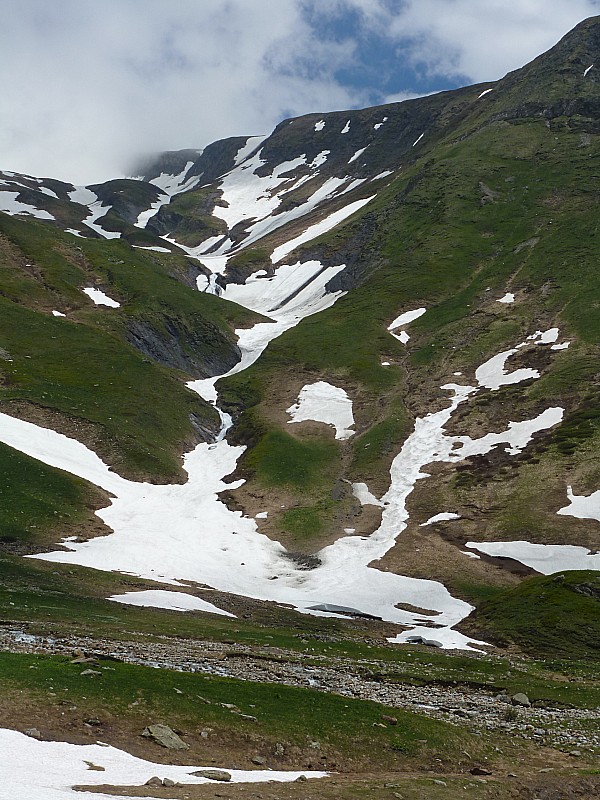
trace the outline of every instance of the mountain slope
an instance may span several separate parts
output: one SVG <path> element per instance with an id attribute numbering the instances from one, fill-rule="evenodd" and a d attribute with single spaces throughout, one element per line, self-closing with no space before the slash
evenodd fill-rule
<path id="1" fill-rule="evenodd" d="M 86 444 L 119 474 L 100 477 L 95 457 L 49 436 L 44 448 L 16 422 L 6 421 L 2 441 L 94 483 L 116 498 L 99 515 L 115 534 L 48 555 L 53 561 L 127 572 L 171 582 L 182 580 L 311 612 L 380 618 L 397 626 L 396 642 L 421 637 L 451 647 L 470 643 L 452 628 L 488 589 L 514 586 L 526 573 L 561 569 L 574 546 L 573 568 L 597 568 L 598 522 L 598 307 L 596 217 L 599 100 L 600 24 L 596 17 L 581 24 L 548 53 L 498 82 L 377 108 L 284 120 L 269 137 L 238 137 L 195 150 L 167 153 L 139 168 L 140 176 L 84 187 L 2 172 L 2 214 L 6 359 L 2 392 L 4 411 L 69 435 Z M 180 480 L 179 456 L 199 441 L 207 442 L 186 456 L 186 487 L 147 487 L 129 479 Z M 95 308 L 81 290 L 99 289 L 114 307 Z M 143 492 L 144 515 L 133 513 Z M 178 519 L 172 539 L 162 532 Z"/>

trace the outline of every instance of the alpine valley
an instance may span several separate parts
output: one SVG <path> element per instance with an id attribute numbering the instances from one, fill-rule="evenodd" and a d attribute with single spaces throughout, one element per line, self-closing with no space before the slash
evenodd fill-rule
<path id="1" fill-rule="evenodd" d="M 548 52 L 501 80 L 384 106 L 286 119 L 268 136 L 242 136 L 141 161 L 133 176 L 84 187 L 8 171 L 0 172 L 0 753 L 0 798 L 55 800 L 78 797 L 265 798 L 544 798 L 600 797 L 600 361 L 599 200 L 600 184 L 600 16 L 583 21 Z"/>

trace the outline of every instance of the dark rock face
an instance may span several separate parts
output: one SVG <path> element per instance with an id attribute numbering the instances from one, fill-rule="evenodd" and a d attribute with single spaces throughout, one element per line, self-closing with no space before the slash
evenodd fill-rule
<path id="1" fill-rule="evenodd" d="M 205 322 L 202 330 L 184 329 L 181 321 L 174 319 L 166 320 L 160 330 L 136 319 L 129 321 L 128 341 L 145 355 L 164 365 L 181 370 L 197 378 L 209 377 L 226 372 L 236 364 L 242 356 L 237 345 L 226 337 L 217 327 Z"/>

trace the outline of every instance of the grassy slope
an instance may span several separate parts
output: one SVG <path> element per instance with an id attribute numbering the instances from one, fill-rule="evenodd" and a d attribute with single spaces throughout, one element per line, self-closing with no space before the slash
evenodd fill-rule
<path id="1" fill-rule="evenodd" d="M 573 344 L 544 367 L 542 380 L 528 387 L 519 387 L 519 413 L 525 417 L 549 396 L 567 409 L 566 419 L 547 444 L 549 460 L 563 468 L 565 454 L 580 480 L 592 483 L 598 471 L 574 450 L 584 441 L 589 447 L 598 442 L 598 394 L 593 379 L 600 328 L 600 291 L 594 276 L 597 263 L 595 197 L 598 179 L 589 167 L 598 153 L 597 136 L 582 144 L 581 135 L 560 118 L 547 125 L 540 119 L 492 123 L 472 133 L 466 125 L 402 173 L 352 221 L 319 239 L 317 243 L 328 257 L 368 230 L 368 242 L 361 244 L 376 268 L 363 283 L 317 317 L 309 318 L 271 344 L 259 362 L 244 373 L 221 382 L 224 398 L 231 408 L 244 409 L 236 425 L 239 438 L 256 446 L 248 452 L 243 465 L 260 487 L 272 484 L 266 460 L 275 458 L 265 443 L 280 442 L 280 450 L 289 449 L 291 436 L 302 444 L 293 470 L 282 473 L 300 505 L 318 510 L 343 469 L 346 477 L 385 485 L 391 456 L 411 428 L 411 418 L 444 394 L 437 388 L 457 370 L 469 374 L 481 361 L 521 340 L 538 326 L 557 324 Z M 312 465 L 311 451 L 319 444 L 319 435 L 281 427 L 281 409 L 272 404 L 281 398 L 277 388 L 285 371 L 303 374 L 308 382 L 322 378 L 347 389 L 354 398 L 358 435 L 349 440 L 350 453 L 330 457 L 325 490 L 308 494 L 299 476 Z M 391 338 L 385 327 L 399 312 L 424 305 L 429 311 L 410 326 L 411 342 L 407 348 Z M 492 302 L 508 290 L 522 291 L 519 303 L 506 307 Z M 381 359 L 392 361 L 393 367 L 380 367 Z M 514 494 L 529 493 L 517 483 Z M 331 519 L 321 514 L 322 527 Z"/>
<path id="2" fill-rule="evenodd" d="M 214 410 L 183 386 L 184 374 L 157 363 L 127 343 L 132 320 L 158 340 L 183 339 L 185 355 L 199 365 L 198 373 L 211 374 L 220 363 L 235 363 L 233 325 L 247 324 L 253 316 L 236 306 L 193 292 L 176 278 L 187 270 L 185 258 L 139 252 L 120 242 L 74 240 L 40 224 L 1 217 L 3 235 L 0 265 L 2 285 L 2 344 L 8 355 L 1 363 L 3 379 L 0 395 L 3 401 L 27 401 L 35 406 L 37 414 L 48 412 L 85 427 L 88 438 L 116 468 L 129 475 L 141 475 L 160 480 L 180 479 L 180 453 L 194 441 L 190 413 L 209 429 L 219 424 Z M 123 304 L 119 310 L 96 308 L 81 292 L 82 286 L 99 285 Z M 68 319 L 54 318 L 50 313 L 55 307 L 67 313 Z"/>
<path id="3" fill-rule="evenodd" d="M 530 578 L 513 589 L 502 592 L 482 603 L 464 626 L 471 631 L 476 630 L 490 640 L 504 645 L 515 644 L 528 654 L 587 660 L 596 663 L 600 652 L 600 578 L 596 572 L 570 571 L 542 577 Z"/>

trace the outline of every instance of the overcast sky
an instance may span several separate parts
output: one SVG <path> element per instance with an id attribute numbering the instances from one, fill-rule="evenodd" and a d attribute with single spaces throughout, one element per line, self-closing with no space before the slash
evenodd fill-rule
<path id="1" fill-rule="evenodd" d="M 0 0 L 0 168 L 87 184 L 123 174 L 138 155 L 167 149 L 199 148 L 221 137 L 268 133 L 282 118 L 313 112 L 363 107 L 498 78 L 549 48 L 583 18 L 600 13 L 600 0 L 101 0 Z"/>

